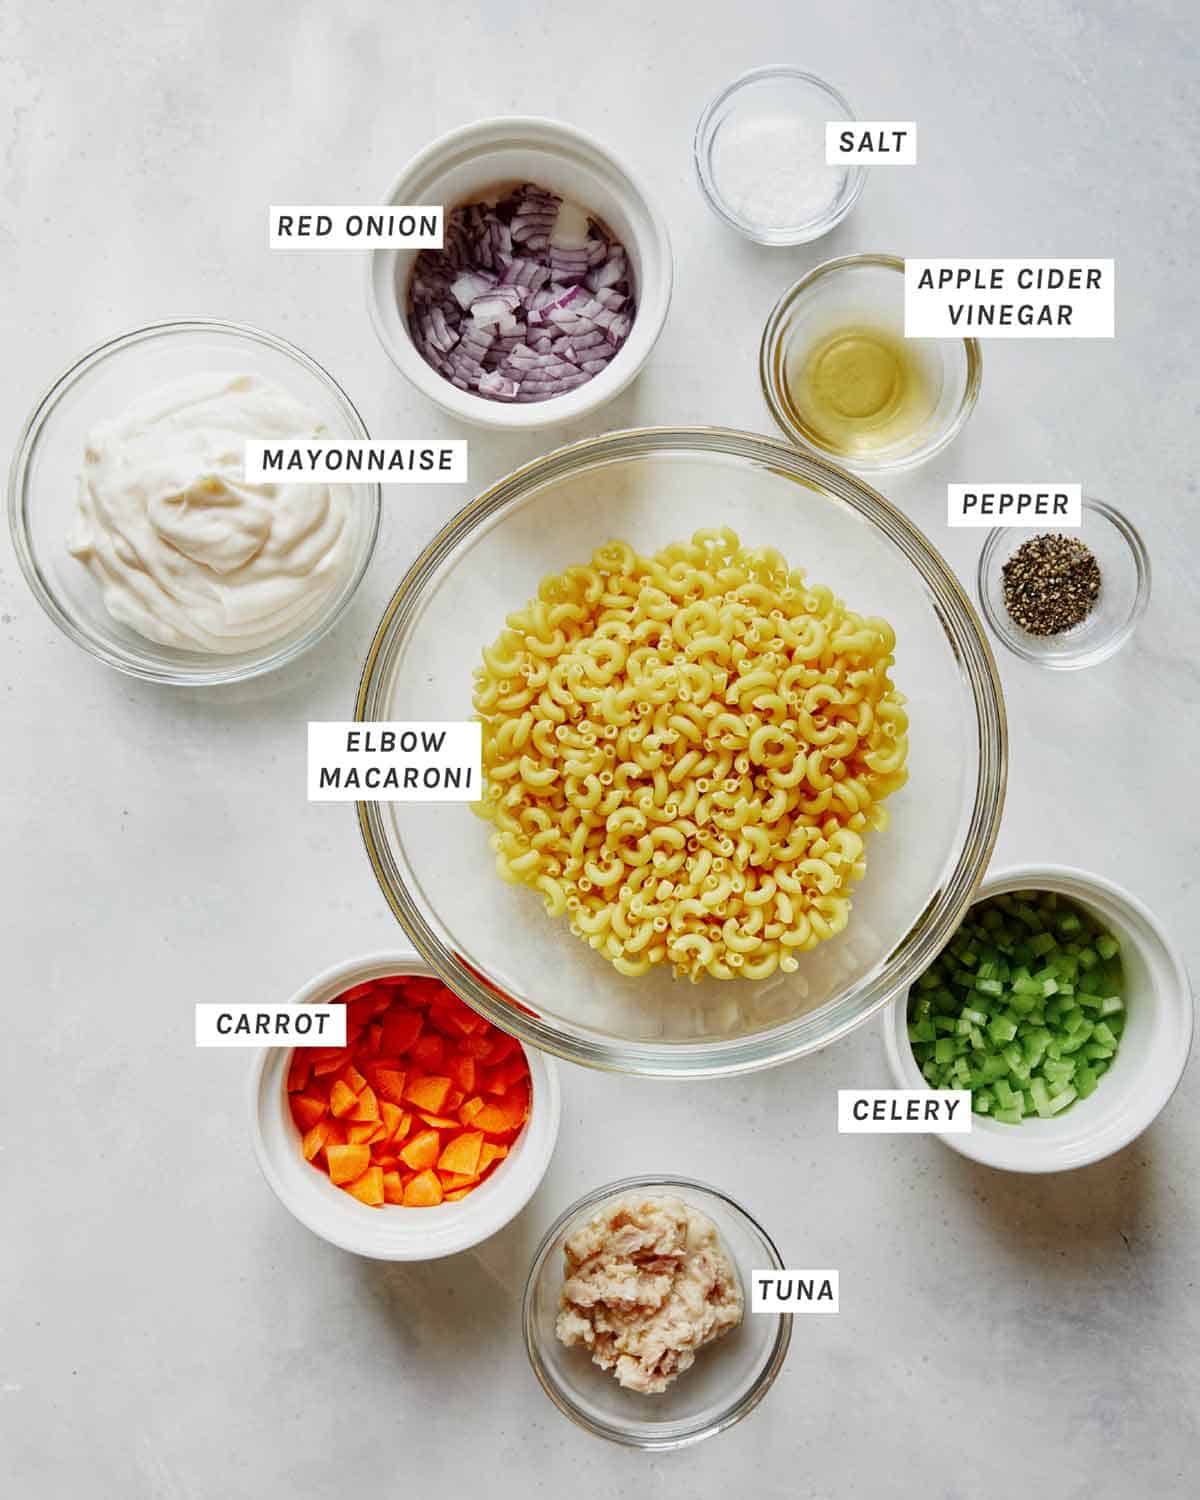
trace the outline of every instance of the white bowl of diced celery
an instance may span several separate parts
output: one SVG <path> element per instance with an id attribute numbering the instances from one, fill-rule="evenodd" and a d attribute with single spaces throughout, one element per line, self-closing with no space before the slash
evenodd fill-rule
<path id="1" fill-rule="evenodd" d="M 891 1071 L 898 1087 L 969 1089 L 972 1101 L 971 1130 L 940 1137 L 953 1149 L 986 1165 L 1014 1171 L 1053 1173 L 1101 1160 L 1136 1138 L 1167 1104 L 1186 1066 L 1193 1032 L 1193 999 L 1181 956 L 1155 917 L 1138 900 L 1109 880 L 1066 867 L 1025 865 L 990 875 L 951 942 L 915 984 L 897 997 L 886 1014 L 885 1041 Z"/>

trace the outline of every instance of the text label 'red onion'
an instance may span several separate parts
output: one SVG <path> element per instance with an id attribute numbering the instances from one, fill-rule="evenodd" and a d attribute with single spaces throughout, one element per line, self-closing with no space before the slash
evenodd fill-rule
<path id="1" fill-rule="evenodd" d="M 465 483 L 467 479 L 467 440 L 386 440 L 353 439 L 251 440 L 244 442 L 243 472 L 246 483 L 355 483 L 368 479 L 381 484 L 405 484 Z"/>
<path id="2" fill-rule="evenodd" d="M 477 721 L 431 721 L 427 722 L 310 722 L 308 726 L 308 797 L 309 801 L 474 802 L 481 797 L 482 725 Z"/>
<path id="3" fill-rule="evenodd" d="M 282 206 L 271 205 L 269 211 L 269 247 L 275 249 L 441 249 L 443 244 L 443 208 L 439 205 L 393 205 L 371 206 L 300 205 Z"/>

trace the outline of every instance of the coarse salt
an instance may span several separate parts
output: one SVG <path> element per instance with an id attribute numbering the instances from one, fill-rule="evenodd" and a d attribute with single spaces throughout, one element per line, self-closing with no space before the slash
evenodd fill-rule
<path id="1" fill-rule="evenodd" d="M 823 129 L 817 124 L 783 114 L 730 120 L 718 134 L 713 159 L 713 174 L 720 193 L 735 214 L 749 223 L 769 229 L 787 229 L 811 223 L 830 209 L 839 196 L 845 180 L 844 169 L 826 164 Z"/>

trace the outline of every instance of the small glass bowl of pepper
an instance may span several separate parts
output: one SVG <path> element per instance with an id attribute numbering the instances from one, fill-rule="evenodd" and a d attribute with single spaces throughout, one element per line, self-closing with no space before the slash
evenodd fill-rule
<path id="1" fill-rule="evenodd" d="M 1083 497 L 1081 526 L 1058 532 L 1037 532 L 1009 526 L 991 531 L 985 541 L 978 566 L 978 592 L 982 610 L 994 634 L 1019 657 L 1050 669 L 1074 669 L 1094 665 L 1110 657 L 1130 638 L 1149 601 L 1150 560 L 1142 539 L 1128 519 L 1106 502 Z"/>

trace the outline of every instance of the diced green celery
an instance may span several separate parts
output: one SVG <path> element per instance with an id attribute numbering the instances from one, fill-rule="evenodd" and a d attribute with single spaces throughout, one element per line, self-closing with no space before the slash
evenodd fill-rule
<path id="1" fill-rule="evenodd" d="M 1051 1115 L 1055 1115 L 1063 1110 L 1077 1098 L 1077 1091 L 1073 1086 L 1069 1085 L 1051 1098 L 1049 1105 Z"/>
<path id="2" fill-rule="evenodd" d="M 1043 956 L 1053 950 L 1056 945 L 1053 935 L 1042 931 L 1029 942 L 1030 951 L 1037 957 Z"/>
<path id="3" fill-rule="evenodd" d="M 1013 1041 L 1017 1034 L 1018 1026 L 1005 1017 L 999 1016 L 991 1020 L 987 1028 L 988 1034 L 998 1046 Z"/>
<path id="4" fill-rule="evenodd" d="M 993 1112 L 993 1118 L 1007 1124 L 1018 1125 L 1022 1122 L 1023 1117 L 1019 1110 L 1014 1109 L 998 1109 Z"/>
<path id="5" fill-rule="evenodd" d="M 1085 969 L 1090 969 L 1096 965 L 1099 957 L 1097 949 L 1089 945 L 1081 948 L 1078 957 L 1079 965 Z"/>
<path id="6" fill-rule="evenodd" d="M 1071 935 L 1082 931 L 1082 923 L 1079 917 L 1075 912 L 1068 910 L 1058 917 L 1056 923 L 1059 932 L 1065 935 Z"/>
<path id="7" fill-rule="evenodd" d="M 953 1038 L 947 1037 L 939 1037 L 935 1044 L 935 1060 L 939 1063 L 949 1063 L 956 1057 L 956 1044 Z"/>
<path id="8" fill-rule="evenodd" d="M 1004 986 L 1000 979 L 986 979 L 975 978 L 975 989 L 982 994 L 998 997 L 1004 994 Z"/>
<path id="9" fill-rule="evenodd" d="M 1101 1020 L 1094 1026 L 1093 1039 L 1103 1045 L 1115 1048 L 1117 1044 L 1117 1039 L 1106 1020 Z"/>
<path id="10" fill-rule="evenodd" d="M 1097 938 L 1095 946 L 1100 956 L 1106 960 L 1112 959 L 1119 951 L 1119 943 L 1111 934 L 1105 933 Z"/>
<path id="11" fill-rule="evenodd" d="M 980 1114 L 988 1114 L 992 1109 L 994 1102 L 992 1093 L 988 1089 L 984 1088 L 976 1092 L 973 1098 L 973 1111 Z"/>
<path id="12" fill-rule="evenodd" d="M 1101 1015 L 1107 1017 L 1121 1012 L 1125 1009 L 1123 1000 L 1120 996 L 1115 995 L 1104 997 L 1100 1003 Z"/>
<path id="13" fill-rule="evenodd" d="M 922 1020 L 908 1025 L 908 1036 L 910 1041 L 915 1043 L 930 1042 L 936 1040 L 936 1032 L 932 1023 L 926 1020 Z"/>
<path id="14" fill-rule="evenodd" d="M 1089 1097 L 1096 1089 L 1099 1078 L 1093 1069 L 1086 1067 L 1079 1067 L 1076 1072 L 1074 1084 L 1078 1097 L 1082 1099 Z"/>
<path id="15" fill-rule="evenodd" d="M 1050 1112 L 1049 1107 L 1050 1097 L 1045 1080 L 1039 1077 L 1031 1079 L 1030 1090 L 1037 1114 L 1041 1117 L 1048 1117 Z"/>
<path id="16" fill-rule="evenodd" d="M 994 1087 L 994 1093 L 999 1106 L 1006 1109 L 1013 1107 L 1016 1096 L 1006 1079 L 1002 1078 L 996 1080 Z"/>

